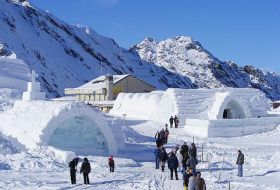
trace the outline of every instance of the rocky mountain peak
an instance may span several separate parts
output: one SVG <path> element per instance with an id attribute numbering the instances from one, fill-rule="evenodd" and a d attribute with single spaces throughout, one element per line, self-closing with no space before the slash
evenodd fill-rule
<path id="1" fill-rule="evenodd" d="M 131 74 L 151 84 L 161 90 L 171 87 L 176 88 L 205 88 L 234 87 L 238 88 L 247 87 L 257 88 L 266 93 L 268 97 L 274 100 L 280 99 L 280 77 L 278 74 L 267 72 L 248 66 L 240 67 L 235 63 L 228 61 L 221 61 L 215 57 L 198 42 L 187 36 L 179 36 L 160 41 L 152 38 L 147 38 L 130 49 L 121 48 L 113 39 L 100 35 L 88 27 L 70 25 L 60 20 L 51 14 L 33 6 L 28 1 L 18 0 L 1 0 L 0 5 L 0 56 L 5 56 L 16 55 L 17 58 L 24 60 L 31 70 L 35 70 L 39 75 L 38 79 L 42 84 L 43 88 L 49 97 L 58 97 L 63 95 L 64 88 L 71 87 L 77 87 L 103 74 Z"/>

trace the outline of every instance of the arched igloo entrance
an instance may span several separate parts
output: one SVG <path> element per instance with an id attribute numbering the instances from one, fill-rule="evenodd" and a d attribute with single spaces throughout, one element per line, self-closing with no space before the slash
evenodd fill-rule
<path id="1" fill-rule="evenodd" d="M 217 117 L 217 119 L 242 119 L 249 118 L 251 117 L 251 113 L 250 110 L 245 102 L 244 103 L 241 99 L 233 97 L 232 95 L 227 95 L 229 96 L 225 96 L 223 101 L 221 101 L 221 103 L 219 107 L 219 111 Z"/>
<path id="2" fill-rule="evenodd" d="M 41 140 L 40 141 L 43 145 L 52 146 L 59 149 L 68 151 L 72 151 L 79 155 L 100 155 L 117 154 L 118 146 L 111 128 L 110 129 L 109 124 L 103 117 L 103 113 L 89 106 L 83 105 L 69 107 L 58 111 L 55 116 L 50 118 L 42 132 Z"/>
<path id="3" fill-rule="evenodd" d="M 48 141 L 48 145 L 64 150 L 74 151 L 76 153 L 80 155 L 100 155 L 108 153 L 108 144 L 106 139 L 100 128 L 96 122 L 90 118 L 86 116 L 74 116 L 76 117 L 69 118 L 56 125 L 57 127 L 50 136 Z"/>
<path id="4" fill-rule="evenodd" d="M 236 100 L 232 99 L 233 100 L 230 100 L 223 110 L 223 113 L 222 118 L 225 119 L 242 119 L 246 118 L 246 115 L 244 109 Z"/>

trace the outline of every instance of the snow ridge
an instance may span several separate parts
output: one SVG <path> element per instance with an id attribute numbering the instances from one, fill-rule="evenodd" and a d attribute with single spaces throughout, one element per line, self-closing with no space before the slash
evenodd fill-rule
<path id="1" fill-rule="evenodd" d="M 230 61 L 221 61 L 209 52 L 198 42 L 187 36 L 176 36 L 178 37 L 168 39 L 161 41 L 151 38 L 146 38 L 140 43 L 134 46 L 133 49 L 138 52 L 142 59 L 158 66 L 166 68 L 168 71 L 177 73 L 183 76 L 186 76 L 191 79 L 192 83 L 201 88 L 207 88 L 230 87 L 241 88 L 250 87 L 259 89 L 266 93 L 266 94 L 270 99 L 275 100 L 280 99 L 280 75 L 273 72 L 267 72 L 249 65 L 241 67 Z"/>

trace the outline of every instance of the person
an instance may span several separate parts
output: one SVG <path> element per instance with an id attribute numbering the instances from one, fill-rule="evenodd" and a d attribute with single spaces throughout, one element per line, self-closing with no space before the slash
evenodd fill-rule
<path id="1" fill-rule="evenodd" d="M 196 187 L 197 186 L 196 181 L 196 174 L 192 172 L 192 176 L 189 177 L 188 186 L 187 190 L 197 190 Z"/>
<path id="2" fill-rule="evenodd" d="M 178 160 L 174 152 L 173 151 L 168 159 L 168 167 L 171 173 L 171 180 L 173 180 L 173 172 L 175 172 L 175 176 L 176 180 L 179 180 L 178 177 L 177 169 L 179 165 Z"/>
<path id="3" fill-rule="evenodd" d="M 184 190 L 188 190 L 189 179 L 192 175 L 193 177 L 192 170 L 190 167 L 187 167 L 187 168 L 183 175 L 183 180 Z"/>
<path id="4" fill-rule="evenodd" d="M 186 163 L 189 157 L 188 153 L 189 149 L 187 144 L 185 141 L 184 143 L 181 147 L 180 154 L 181 152 L 182 158 L 182 162 L 181 160 L 182 164 L 182 172 L 184 173 L 187 167 Z"/>
<path id="5" fill-rule="evenodd" d="M 165 164 L 168 158 L 167 152 L 166 151 L 164 147 L 162 147 L 160 151 L 160 155 L 158 156 L 160 156 L 161 166 L 162 172 L 164 172 Z"/>
<path id="6" fill-rule="evenodd" d="M 113 157 L 114 156 L 110 156 L 108 160 L 108 164 L 109 166 L 110 172 L 114 172 L 115 164 Z"/>
<path id="7" fill-rule="evenodd" d="M 83 173 L 84 180 L 84 184 L 89 184 L 89 176 L 88 176 L 91 171 L 91 166 L 87 158 L 84 158 L 84 160 L 81 167 L 80 172 L 81 173 Z"/>
<path id="8" fill-rule="evenodd" d="M 197 158 L 197 150 L 194 142 L 193 144 L 192 142 L 191 147 L 189 150 L 189 156 L 194 156 L 192 157 Z"/>
<path id="9" fill-rule="evenodd" d="M 195 177 L 196 185 L 196 190 L 206 190 L 206 184 L 204 179 L 202 178 L 201 177 L 201 173 L 198 171 L 196 174 L 196 179 Z"/>
<path id="10" fill-rule="evenodd" d="M 175 128 L 178 128 L 179 122 L 179 120 L 177 116 L 175 114 L 174 120 Z"/>
<path id="11" fill-rule="evenodd" d="M 163 128 L 160 132 L 160 138 L 162 142 L 163 145 L 164 143 L 164 138 L 165 130 Z"/>
<path id="12" fill-rule="evenodd" d="M 170 124 L 170 128 L 174 127 L 173 126 L 173 124 L 174 120 L 172 115 L 169 120 Z"/>
<path id="13" fill-rule="evenodd" d="M 160 136 L 161 136 L 160 132 L 158 130 L 156 134 L 155 133 L 156 143 L 157 148 L 158 147 L 162 146 L 162 141 Z"/>
<path id="14" fill-rule="evenodd" d="M 175 148 L 175 153 L 176 155 L 179 149 L 180 149 L 178 143 Z"/>
<path id="15" fill-rule="evenodd" d="M 156 169 L 159 169 L 160 159 L 160 149 L 158 146 L 154 151 L 155 159 Z"/>
<path id="16" fill-rule="evenodd" d="M 166 128 L 164 134 L 164 143 L 167 144 L 168 142 L 169 131 L 167 127 L 167 125 L 166 123 Z"/>
<path id="17" fill-rule="evenodd" d="M 156 139 L 156 145 L 158 148 L 162 146 L 162 140 L 160 139 Z"/>
<path id="18" fill-rule="evenodd" d="M 155 135 L 155 139 L 159 139 L 160 137 L 159 138 L 160 132 L 158 130 Z"/>
<path id="19" fill-rule="evenodd" d="M 242 177 L 243 175 L 243 170 L 244 158 L 244 154 L 240 151 L 242 150 L 238 150 L 238 155 L 236 163 L 238 166 L 238 175 L 236 176 Z"/>
<path id="20" fill-rule="evenodd" d="M 186 142 L 184 142 L 184 143 L 181 147 L 181 152 L 180 150 L 181 153 L 184 157 L 189 157 L 188 152 L 189 154 L 189 148 Z M 185 159 L 187 160 L 188 158 Z"/>
<path id="21" fill-rule="evenodd" d="M 70 172 L 71 184 L 76 184 L 76 175 L 77 167 L 79 159 L 77 156 L 76 158 L 75 158 L 71 161 L 70 161 L 68 165 L 70 169 Z"/>
<path id="22" fill-rule="evenodd" d="M 186 163 L 187 167 L 193 168 L 192 169 L 193 174 L 197 173 L 196 172 L 196 166 L 198 163 L 197 159 L 192 156 L 190 156 Z"/>
<path id="23" fill-rule="evenodd" d="M 178 159 L 179 163 L 178 168 L 181 173 L 183 173 L 183 169 L 182 165 L 183 157 L 180 151 L 178 151 L 179 147 L 180 146 L 176 146 L 175 152 L 176 156 Z"/>

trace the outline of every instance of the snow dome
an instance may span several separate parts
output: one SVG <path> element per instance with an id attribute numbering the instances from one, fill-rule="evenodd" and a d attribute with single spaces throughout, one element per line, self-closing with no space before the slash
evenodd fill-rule
<path id="1" fill-rule="evenodd" d="M 19 101 L 15 103 L 14 107 L 0 115 L 0 125 L 3 134 L 14 138 L 29 149 L 35 148 L 38 146 L 52 146 L 61 150 L 70 151 L 83 155 L 94 154 L 92 155 L 109 154 L 116 154 L 119 148 L 125 144 L 122 135 L 117 136 L 117 133 L 113 133 L 107 121 L 103 118 L 103 114 L 99 111 L 85 104 L 65 101 Z"/>

